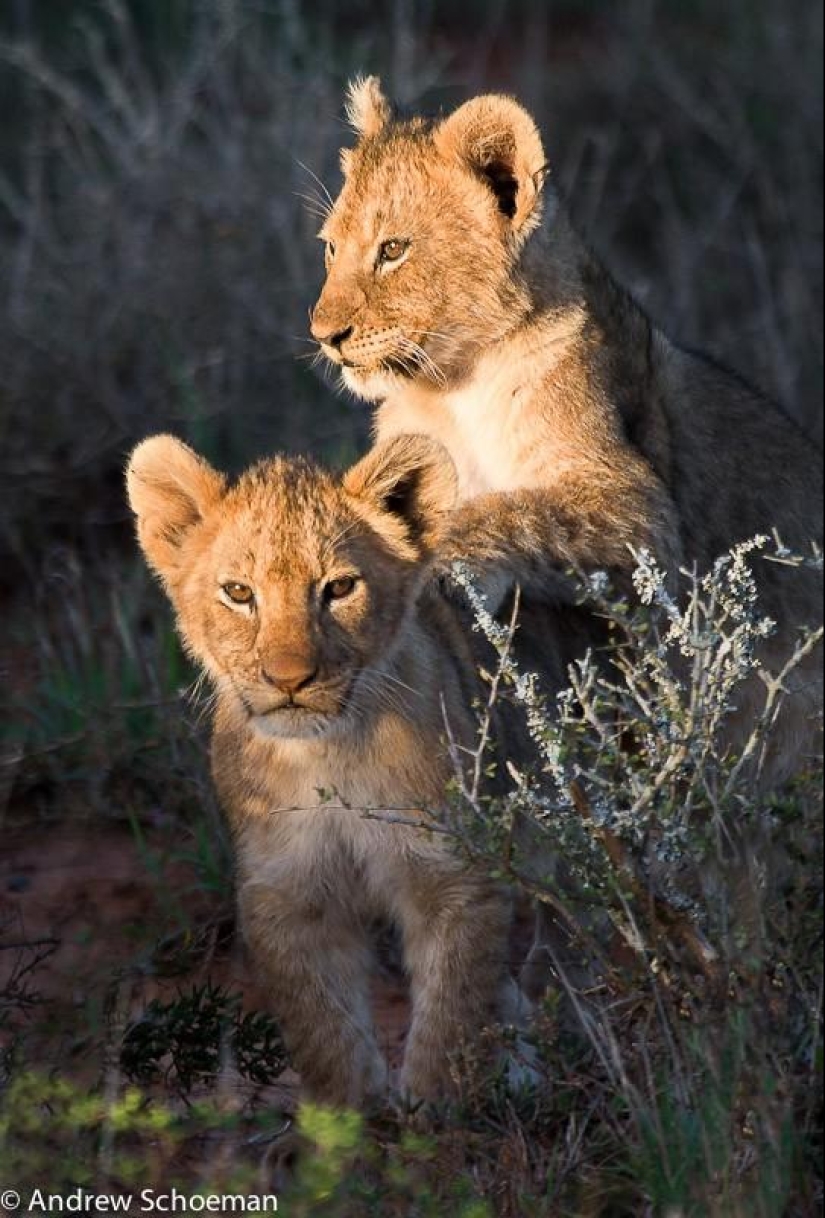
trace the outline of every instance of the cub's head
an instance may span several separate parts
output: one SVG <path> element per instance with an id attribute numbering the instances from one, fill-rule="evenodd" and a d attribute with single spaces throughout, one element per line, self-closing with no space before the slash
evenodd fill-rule
<path id="1" fill-rule="evenodd" d="M 164 434 L 145 441 L 134 450 L 127 468 L 128 497 L 137 519 L 138 540 L 149 563 L 159 575 L 174 606 L 183 642 L 212 678 L 222 696 L 235 696 L 257 729 L 270 736 L 314 737 L 356 721 L 370 697 L 382 686 L 381 671 L 401 639 L 427 571 L 427 559 L 455 497 L 455 473 L 445 450 L 426 438 L 404 435 L 374 449 L 342 478 L 335 478 L 303 459 L 276 458 L 256 465 L 232 484 L 180 441 Z"/>
<path id="2" fill-rule="evenodd" d="M 438 387 L 460 375 L 474 357 L 514 325 L 529 304 L 516 267 L 524 241 L 540 222 L 546 165 L 541 141 L 532 118 L 512 98 L 485 95 L 469 101 L 441 122 L 396 121 L 375 77 L 350 86 L 348 116 L 359 138 L 355 146 L 340 154 L 345 183 L 320 232 L 326 244 L 327 281 L 312 313 L 311 331 L 326 356 L 342 368 L 345 385 L 368 400 L 385 397 L 401 380 L 418 379 Z"/>

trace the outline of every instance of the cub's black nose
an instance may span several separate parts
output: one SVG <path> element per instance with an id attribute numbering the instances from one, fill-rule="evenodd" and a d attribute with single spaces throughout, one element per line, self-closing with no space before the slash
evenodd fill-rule
<path id="1" fill-rule="evenodd" d="M 320 324 L 313 319 L 310 329 L 312 335 L 319 343 L 340 349 L 343 344 L 353 333 L 353 326 L 337 329 L 333 326 Z"/>

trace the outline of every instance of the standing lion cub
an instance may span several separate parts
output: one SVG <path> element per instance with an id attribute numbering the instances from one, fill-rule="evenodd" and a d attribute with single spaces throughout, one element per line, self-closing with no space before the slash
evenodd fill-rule
<path id="1" fill-rule="evenodd" d="M 373 1031 L 369 1002 L 370 968 L 367 927 L 377 915 L 395 921 L 401 931 L 414 1008 L 401 1075 L 401 1088 L 419 1097 L 434 1097 L 449 1084 L 448 1058 L 518 996 L 507 973 L 508 901 L 497 885 L 462 862 L 439 834 L 415 825 L 443 806 L 452 767 L 444 745 L 445 715 L 458 746 L 474 743 L 475 664 L 451 608 L 425 587 L 428 559 L 456 490 L 454 470 L 443 448 L 428 439 L 405 437 L 380 446 L 338 481 L 304 460 L 277 459 L 256 465 L 233 484 L 170 435 L 146 440 L 133 452 L 126 476 L 142 550 L 168 591 L 186 647 L 212 679 L 217 693 L 212 750 L 213 776 L 235 838 L 241 927 L 301 1078 L 313 1094 L 336 1103 L 355 1103 L 385 1087 L 386 1068 Z M 396 822 L 363 816 L 364 810 L 394 812 Z"/>
<path id="2" fill-rule="evenodd" d="M 632 549 L 649 548 L 673 574 L 683 564 L 705 570 L 735 543 L 777 530 L 786 546 L 806 550 L 822 533 L 822 457 L 789 417 L 734 375 L 674 345 L 612 280 L 576 236 L 550 184 L 542 141 L 530 115 L 510 97 L 478 96 L 441 120 L 396 120 L 375 77 L 351 85 L 348 114 L 359 140 L 342 154 L 344 185 L 320 233 L 326 244 L 327 278 L 312 317 L 311 332 L 352 391 L 378 404 L 374 433 L 379 442 L 404 432 L 428 434 L 446 446 L 459 472 L 459 504 L 439 549 L 441 563 L 467 559 L 496 604 L 516 581 L 524 591 L 524 608 L 541 606 L 544 633 L 552 636 L 569 661 L 599 637 L 598 624 L 574 605 L 568 571 L 605 569 L 623 591 L 635 566 Z M 779 626 L 763 657 L 768 664 L 782 663 L 798 628 L 818 620 L 822 581 L 765 561 L 759 574 L 763 607 Z M 772 778 L 781 778 L 811 746 L 821 699 L 817 658 L 812 659 L 788 712 Z"/>

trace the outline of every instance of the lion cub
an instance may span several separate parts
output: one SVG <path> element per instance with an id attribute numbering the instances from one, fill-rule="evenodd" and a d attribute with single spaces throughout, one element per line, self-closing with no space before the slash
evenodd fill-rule
<path id="1" fill-rule="evenodd" d="M 448 1056 L 512 1002 L 514 991 L 507 972 L 509 902 L 497 885 L 459 860 L 442 835 L 419 826 L 443 804 L 452 768 L 444 743 L 445 715 L 458 744 L 473 743 L 474 660 L 448 606 L 425 589 L 428 557 L 455 494 L 455 472 L 443 448 L 428 439 L 403 436 L 377 448 L 339 480 L 303 460 L 278 458 L 256 465 L 233 484 L 172 436 L 157 436 L 140 444 L 129 461 L 127 483 L 141 547 L 171 599 L 185 646 L 213 680 L 217 693 L 212 750 L 213 777 L 234 834 L 241 927 L 302 1080 L 314 1095 L 334 1103 L 356 1103 L 386 1085 L 386 1068 L 373 1031 L 369 1003 L 370 965 L 367 926 L 377 916 L 390 917 L 400 928 L 414 1009 L 401 1074 L 401 1088 L 419 1097 L 435 1096 L 448 1084 Z"/>
<path id="2" fill-rule="evenodd" d="M 805 552 L 822 537 L 822 458 L 792 419 L 734 375 L 673 343 L 611 278 L 577 236 L 549 177 L 543 144 L 532 117 L 511 97 L 476 96 L 442 119 L 396 118 L 375 77 L 350 87 L 348 114 L 358 141 L 342 152 L 343 186 L 319 233 L 326 243 L 326 281 L 313 311 L 311 332 L 350 390 L 376 405 L 375 434 L 379 442 L 401 433 L 427 434 L 445 445 L 458 470 L 458 504 L 437 555 L 441 565 L 461 557 L 474 568 L 495 603 L 517 582 L 523 591 L 522 609 L 535 615 L 521 638 L 551 637 L 567 663 L 603 642 L 602 622 L 580 610 L 569 569 L 607 569 L 618 589 L 629 589 L 637 549 L 648 548 L 674 576 L 681 564 L 705 571 L 734 544 L 777 529 L 786 545 Z M 778 624 L 761 657 L 769 667 L 782 668 L 801 625 L 820 623 L 822 578 L 763 561 L 758 572 L 763 608 Z M 779 781 L 819 748 L 818 712 L 822 709 L 821 656 L 812 657 L 786 707 L 771 777 Z M 740 716 L 745 739 L 764 702 L 764 689 L 756 677 Z M 546 657 L 529 658 L 547 672 Z"/>

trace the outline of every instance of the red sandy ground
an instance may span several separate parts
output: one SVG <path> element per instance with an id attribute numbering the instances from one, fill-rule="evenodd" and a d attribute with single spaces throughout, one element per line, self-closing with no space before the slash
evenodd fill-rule
<path id="1" fill-rule="evenodd" d="M 103 1024 L 106 1001 L 116 990 L 123 1019 L 136 1017 L 153 997 L 171 998 L 178 989 L 210 980 L 231 992 L 241 992 L 246 1010 L 266 1009 L 266 998 L 257 985 L 253 967 L 231 932 L 231 907 L 229 895 L 224 903 L 198 885 L 193 866 L 180 860 L 181 844 L 158 832 L 148 834 L 141 848 L 127 826 L 70 826 L 43 825 L 35 835 L 31 830 L 7 832 L 0 848 L 0 993 L 15 967 L 32 959 L 35 952 L 49 952 L 26 978 L 26 988 L 40 1000 L 27 1011 L 20 1010 L 6 1036 L 28 1022 L 48 1064 L 65 1064 L 65 1052 L 83 1075 L 83 1035 L 106 1034 Z M 381 970 L 374 982 L 374 1012 L 379 1041 L 391 1066 L 399 1065 L 409 1014 L 408 996 L 403 980 Z M 518 924 L 516 954 L 521 956 L 529 935 L 529 920 L 523 917 Z M 155 946 L 164 940 L 169 944 L 169 968 Z M 191 963 L 185 959 L 191 945 Z"/>
<path id="2" fill-rule="evenodd" d="M 28 963 L 36 953 L 51 951 L 26 978 L 26 987 L 39 1001 L 26 1012 L 20 1010 L 7 1036 L 28 1022 L 49 1066 L 68 1055 L 83 1076 L 82 1034 L 78 1040 L 78 1023 L 103 1031 L 103 1007 L 114 986 L 128 1018 L 136 1016 L 153 997 L 171 998 L 178 989 L 210 980 L 232 992 L 241 992 L 247 1010 L 267 1008 L 249 960 L 226 927 L 231 908 L 198 886 L 192 866 L 174 857 L 181 847 L 161 835 L 149 835 L 142 851 L 128 827 L 61 827 L 45 825 L 35 834 L 31 830 L 7 832 L 0 848 L 0 993 L 17 965 Z M 380 1042 L 392 1066 L 399 1063 L 409 1009 L 404 983 L 382 974 L 375 981 L 375 1016 Z M 202 926 L 202 940 L 193 945 L 194 967 L 168 975 L 152 947 L 165 938 L 182 956 Z M 77 1016 L 87 1006 L 86 1021 Z"/>

